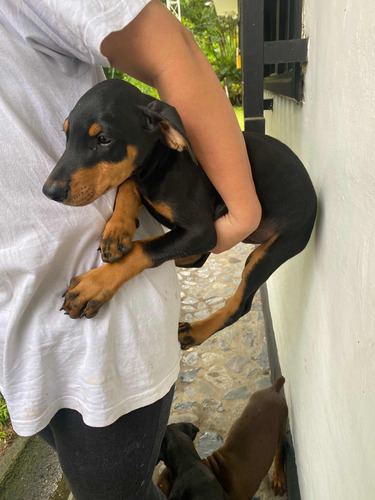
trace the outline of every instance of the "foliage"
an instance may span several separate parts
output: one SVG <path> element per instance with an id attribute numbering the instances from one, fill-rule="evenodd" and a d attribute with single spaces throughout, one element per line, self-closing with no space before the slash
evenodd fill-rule
<path id="1" fill-rule="evenodd" d="M 236 56 L 238 44 L 238 21 L 236 17 L 229 16 L 221 17 L 217 16 L 212 3 L 205 0 L 181 0 L 181 8 L 182 22 L 191 32 L 213 67 L 219 79 L 228 92 L 232 103 L 235 104 L 240 104 L 241 100 L 241 70 L 237 69 L 236 64 Z"/>
<path id="2" fill-rule="evenodd" d="M 107 79 L 116 78 L 124 80 L 136 86 L 140 90 L 144 93 L 153 97 L 159 98 L 158 93 L 156 89 L 122 72 L 114 68 L 103 68 Z"/>
<path id="3" fill-rule="evenodd" d="M 0 394 L 0 442 L 5 441 L 6 441 L 8 436 L 7 435 L 5 428 L 8 424 L 10 419 L 6 403 L 2 396 Z"/>
<path id="4" fill-rule="evenodd" d="M 234 110 L 238 121 L 242 131 L 243 129 L 244 131 L 244 111 L 242 106 L 234 106 Z"/>

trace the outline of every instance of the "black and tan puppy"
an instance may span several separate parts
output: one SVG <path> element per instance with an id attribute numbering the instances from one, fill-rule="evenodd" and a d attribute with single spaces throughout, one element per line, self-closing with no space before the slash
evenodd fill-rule
<path id="1" fill-rule="evenodd" d="M 224 500 L 229 498 L 226 494 L 212 472 L 203 464 L 195 449 L 193 441 L 199 429 L 192 424 L 187 423 L 168 424 L 162 443 L 159 458 L 164 461 L 169 470 L 168 479 L 168 491 L 164 491 L 170 500 Z"/>
<path id="2" fill-rule="evenodd" d="M 65 122 L 64 127 L 67 139 L 66 150 L 46 181 L 42 191 L 47 197 L 64 204 L 78 206 L 90 203 L 109 190 L 118 188 L 114 212 L 103 233 L 100 244 L 104 265 L 72 279 L 63 304 L 63 309 L 73 318 L 86 317 L 91 319 L 125 282 L 144 270 L 174 259 L 179 266 L 194 267 L 202 266 L 216 242 L 214 220 L 227 212 L 226 206 L 196 160 L 178 114 L 174 108 L 143 94 L 130 84 L 120 80 L 108 80 L 95 86 L 81 98 Z M 236 321 L 250 309 L 255 292 L 281 264 L 304 249 L 309 239 L 316 217 L 316 196 L 310 179 L 303 165 L 290 149 L 280 142 L 266 135 L 245 132 L 244 136 L 251 164 L 255 186 L 262 206 L 262 218 L 259 227 L 243 242 L 260 244 L 247 259 L 241 282 L 237 290 L 224 307 L 205 320 L 190 324 L 180 324 L 179 339 L 183 348 L 201 343 L 211 335 Z M 144 204 L 154 217 L 172 231 L 157 237 L 132 242 L 140 204 Z"/>
<path id="3" fill-rule="evenodd" d="M 215 475 L 231 500 L 249 500 L 257 491 L 261 482 L 269 470 L 274 459 L 274 467 L 272 484 L 275 494 L 282 495 L 286 492 L 286 479 L 284 469 L 284 459 L 286 439 L 286 427 L 288 412 L 287 406 L 284 399 L 278 394 L 286 379 L 279 377 L 270 388 L 256 392 L 250 397 L 249 401 L 241 415 L 232 426 L 223 446 L 217 450 L 203 461 Z"/>

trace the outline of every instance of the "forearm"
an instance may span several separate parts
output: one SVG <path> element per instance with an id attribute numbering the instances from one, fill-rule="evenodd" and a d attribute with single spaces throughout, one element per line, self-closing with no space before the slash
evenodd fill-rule
<path id="1" fill-rule="evenodd" d="M 181 117 L 195 153 L 202 166 L 228 206 L 228 210 L 238 223 L 238 232 L 243 231 L 243 236 L 234 234 L 233 238 L 239 241 L 256 229 L 260 221 L 261 209 L 255 190 L 249 161 L 242 133 L 233 109 L 208 61 L 200 51 L 195 50 L 194 44 L 186 50 L 195 53 L 193 57 L 181 58 L 177 68 L 168 69 L 160 75 L 157 85 L 161 98 L 176 107 Z M 231 247 L 230 241 L 222 246 Z"/>

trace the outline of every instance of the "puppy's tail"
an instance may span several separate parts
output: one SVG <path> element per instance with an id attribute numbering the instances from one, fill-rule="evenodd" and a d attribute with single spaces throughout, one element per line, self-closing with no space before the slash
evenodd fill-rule
<path id="1" fill-rule="evenodd" d="M 276 379 L 272 386 L 272 390 L 273 390 L 278 393 L 280 393 L 279 392 L 283 386 L 285 382 L 285 378 L 282 376 L 280 376 L 280 377 Z"/>

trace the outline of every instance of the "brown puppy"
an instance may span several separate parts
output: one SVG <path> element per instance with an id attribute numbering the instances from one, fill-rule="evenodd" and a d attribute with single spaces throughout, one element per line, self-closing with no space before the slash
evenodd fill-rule
<path id="1" fill-rule="evenodd" d="M 272 484 L 275 494 L 282 495 L 286 492 L 286 479 L 284 469 L 284 450 L 286 439 L 286 424 L 288 412 L 287 406 L 283 398 L 278 394 L 285 381 L 284 377 L 279 377 L 271 387 L 254 393 L 251 397 L 242 414 L 235 422 L 231 428 L 223 446 L 202 461 L 210 468 L 229 496 L 230 500 L 249 500 L 257 491 L 261 482 L 272 465 L 273 458 L 275 458 L 275 464 Z"/>

